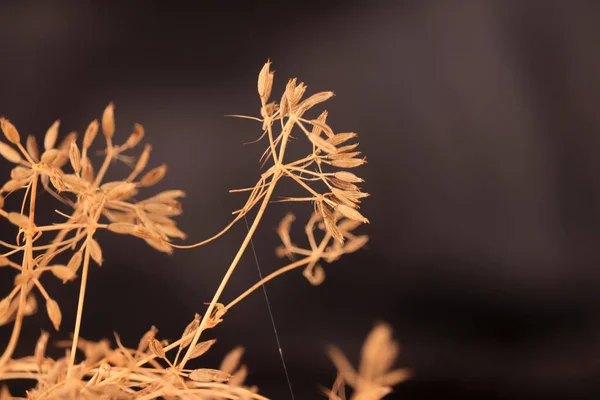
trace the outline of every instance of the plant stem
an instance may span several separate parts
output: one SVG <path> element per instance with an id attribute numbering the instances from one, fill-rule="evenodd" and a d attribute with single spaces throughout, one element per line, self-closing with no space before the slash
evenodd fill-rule
<path id="1" fill-rule="evenodd" d="M 86 288 L 87 283 L 91 246 L 87 245 L 85 247 L 80 289 L 77 312 L 70 357 L 67 375 L 67 380 L 71 377 L 75 360 L 77 350 L 77 346 L 80 332 Z M 91 240 L 93 234 L 93 230 L 89 230 L 87 238 L 87 241 Z"/>
<path id="2" fill-rule="evenodd" d="M 280 171 L 276 171 L 274 175 L 269 187 L 255 218 L 253 223 L 248 232 L 243 242 L 234 259 L 229 267 L 216 292 L 205 314 L 204 315 L 192 341 L 189 346 L 178 368 L 183 368 L 191 355 L 192 352 L 208 322 L 214 309 L 215 305 L 218 301 L 233 272 L 238 264 L 252 237 L 258 226 L 271 197 L 278 180 L 280 177 Z"/>
<path id="3" fill-rule="evenodd" d="M 98 220 L 102 214 L 105 202 L 103 201 L 99 206 L 94 217 L 94 225 L 88 227 L 88 231 L 85 248 L 80 289 L 77 312 L 76 320 L 71 351 L 69 364 L 67 374 L 67 381 L 71 376 L 75 360 L 83 313 L 83 309 L 86 289 L 90 258 L 90 250 L 91 246 L 89 244 L 96 230 Z"/>
<path id="4" fill-rule="evenodd" d="M 7 346 L 0 360 L 0 369 L 1 371 L 13 354 L 19 339 L 24 315 L 24 310 L 26 303 L 28 284 L 29 283 L 25 282 L 21 285 L 21 289 L 18 308 L 14 326 Z M 29 264 L 33 259 L 32 255 L 33 237 L 33 233 L 30 229 L 34 226 L 35 208 L 38 172 L 35 171 L 32 178 L 32 182 L 30 202 L 29 223 L 29 229 L 26 235 L 26 242 L 23 256 L 22 267 L 22 274 L 29 270 L 33 266 Z"/>
<path id="5" fill-rule="evenodd" d="M 254 291 L 264 284 L 280 275 L 307 264 L 313 260 L 313 257 L 306 257 L 279 269 L 270 274 L 259 281 L 240 295 L 234 300 L 229 303 L 225 308 L 226 312 L 235 305 L 245 298 Z"/>

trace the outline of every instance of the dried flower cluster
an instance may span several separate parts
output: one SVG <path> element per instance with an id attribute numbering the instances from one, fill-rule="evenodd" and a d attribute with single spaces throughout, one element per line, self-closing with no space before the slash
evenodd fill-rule
<path id="1" fill-rule="evenodd" d="M 0 242 L 8 250 L 0 254 L 0 266 L 15 271 L 14 288 L 0 303 L 0 325 L 13 324 L 11 337 L 0 359 L 0 380 L 35 379 L 38 385 L 27 394 L 29 399 L 63 398 L 148 399 L 158 398 L 263 399 L 254 387 L 243 386 L 248 368 L 239 365 L 243 349 L 237 347 L 227 355 L 218 369 L 186 368 L 187 362 L 199 358 L 211 348 L 216 339 L 200 340 L 202 333 L 222 322 L 226 312 L 264 283 L 285 272 L 304 266 L 304 275 L 313 285 L 323 282 L 324 272 L 318 261 L 331 262 L 364 246 L 369 238 L 352 232 L 368 220 L 358 211 L 361 199 L 367 196 L 358 186 L 363 180 L 347 170 L 365 164 L 355 144 L 345 144 L 357 136 L 353 133 L 334 133 L 326 122 L 327 111 L 312 120 L 303 115 L 334 95 L 330 92 L 322 92 L 303 99 L 307 87 L 293 79 L 288 82 L 280 101 L 270 102 L 274 75 L 268 62 L 259 74 L 258 89 L 261 102 L 260 118 L 251 118 L 261 123 L 264 138 L 270 143 L 262 158 L 267 166 L 254 187 L 233 191 L 250 193 L 246 202 L 234 215 L 233 221 L 219 233 L 201 242 L 187 246 L 173 244 L 170 240 L 187 238 L 172 219 L 183 212 L 179 200 L 186 194 L 180 190 L 168 190 L 146 198 L 140 192 L 162 180 L 168 170 L 164 164 L 145 172 L 152 147 L 146 144 L 137 157 L 125 154 L 137 147 L 144 137 L 144 128 L 137 123 L 122 145 L 115 145 L 114 105 L 109 104 L 100 121 L 91 121 L 79 145 L 76 132 L 70 133 L 56 146 L 60 121 L 53 123 L 45 135 L 42 152 L 32 135 L 23 144 L 19 132 L 9 120 L 0 119 L 2 130 L 9 144 L 0 140 L 0 156 L 15 164 L 8 181 L 0 188 L 0 218 L 17 227 L 15 244 Z M 101 229 L 142 239 L 159 251 L 170 253 L 176 248 L 198 247 L 219 237 L 256 208 L 256 213 L 251 227 L 202 317 L 198 314 L 184 329 L 180 339 L 171 343 L 157 338 L 158 331 L 154 326 L 142 337 L 136 348 L 126 348 L 115 335 L 115 347 L 110 341 L 90 342 L 80 337 L 90 261 L 102 265 L 102 248 L 93 235 Z M 294 218 L 290 213 L 283 219 L 278 229 L 283 245 L 276 250 L 278 254 L 289 258 L 292 262 L 264 278 L 226 305 L 221 302 L 221 294 L 256 230 L 278 183 L 283 178 L 292 179 L 307 192 L 307 196 L 286 198 L 282 201 L 311 202 L 315 210 L 305 227 L 309 246 L 299 247 L 291 241 L 290 226 Z M 37 312 L 37 295 L 44 299 L 46 312 L 57 331 L 62 323 L 61 308 L 41 283 L 48 273 L 65 283 L 81 279 L 73 340 L 55 343 L 65 349 L 64 357 L 55 360 L 45 356 L 50 334 L 42 331 L 33 356 L 14 360 L 12 356 L 18 344 L 24 318 Z M 38 193 L 43 189 L 70 209 L 69 213 L 58 212 L 58 221 L 50 225 L 39 225 L 35 216 Z M 345 366 L 341 373 L 347 383 L 359 392 L 375 393 L 370 386 L 383 387 L 395 383 L 390 379 L 379 379 L 376 375 L 389 367 L 394 355 L 385 360 L 384 370 L 353 377 Z M 306 136 L 313 149 L 306 157 L 289 161 L 284 156 L 294 130 Z M 89 157 L 90 149 L 101 129 L 105 143 L 104 158 L 97 173 Z M 131 167 L 131 172 L 123 180 L 104 182 L 107 170 L 116 159 Z M 5 196 L 23 193 L 20 211 L 4 211 Z M 0 393 L 0 399 L 11 398 L 5 386 Z M 378 392 L 363 399 L 379 399 L 384 391 Z M 334 357 L 337 366 L 343 366 L 339 357 Z"/>

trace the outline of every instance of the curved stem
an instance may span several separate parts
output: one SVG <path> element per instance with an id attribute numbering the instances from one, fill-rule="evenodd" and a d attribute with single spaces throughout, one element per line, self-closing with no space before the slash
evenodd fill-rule
<path id="1" fill-rule="evenodd" d="M 226 312 L 235 305 L 245 298 L 254 291 L 264 284 L 280 275 L 307 264 L 313 260 L 313 257 L 307 257 L 297 261 L 275 271 L 262 279 L 255 284 L 228 304 L 225 308 Z"/>

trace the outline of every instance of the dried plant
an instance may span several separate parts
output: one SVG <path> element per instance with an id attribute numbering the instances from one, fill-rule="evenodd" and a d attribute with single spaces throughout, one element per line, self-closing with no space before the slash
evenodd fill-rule
<path id="1" fill-rule="evenodd" d="M 352 387 L 354 391 L 351 400 L 369 400 L 380 399 L 391 392 L 391 387 L 408 379 L 411 373 L 408 369 L 397 369 L 389 372 L 399 352 L 399 344 L 392 340 L 390 327 L 386 324 L 379 324 L 371 331 L 362 348 L 360 365 L 357 372 L 339 349 L 332 346 L 328 352 L 331 359 L 337 368 L 339 374 L 331 390 L 324 390 L 330 400 L 346 400 L 345 385 Z"/>
<path id="2" fill-rule="evenodd" d="M 0 266 L 15 271 L 14 288 L 0 303 L 0 325 L 12 324 L 12 333 L 0 359 L 0 380 L 33 379 L 38 385 L 27 393 L 29 399 L 68 398 L 152 399 L 159 398 L 263 399 L 255 387 L 243 385 L 248 369 L 239 363 L 244 349 L 236 348 L 226 355 L 219 369 L 187 368 L 188 361 L 202 357 L 215 343 L 215 339 L 200 340 L 205 331 L 218 325 L 231 308 L 263 284 L 283 273 L 301 267 L 310 283 L 320 285 L 325 275 L 319 261 L 331 262 L 364 246 L 368 236 L 354 234 L 354 229 L 369 221 L 358 211 L 361 199 L 367 196 L 358 186 L 363 180 L 347 170 L 365 164 L 355 144 L 345 144 L 357 136 L 353 133 L 334 133 L 326 121 L 327 111 L 314 118 L 304 117 L 312 108 L 333 96 L 333 92 L 321 92 L 303 99 L 307 87 L 293 79 L 288 82 L 280 101 L 270 101 L 274 75 L 268 62 L 259 73 L 258 88 L 261 103 L 260 118 L 246 117 L 259 122 L 263 132 L 260 138 L 269 141 L 262 158 L 264 170 L 253 187 L 232 191 L 249 193 L 244 206 L 234 213 L 233 220 L 219 233 L 201 242 L 190 245 L 175 245 L 171 240 L 187 238 L 172 219 L 183 213 L 179 200 L 186 194 L 180 190 L 167 190 L 148 197 L 143 192 L 162 180 L 168 170 L 165 164 L 145 172 L 152 147 L 146 144 L 137 158 L 127 154 L 138 147 L 144 137 L 144 128 L 137 123 L 122 145 L 115 145 L 114 105 L 108 104 L 100 121 L 91 121 L 79 145 L 74 131 L 57 144 L 60 121 L 53 123 L 45 135 L 42 152 L 32 135 L 23 144 L 19 132 L 11 122 L 1 118 L 1 128 L 9 144 L 0 141 L 0 154 L 15 165 L 8 180 L 0 190 L 0 217 L 18 228 L 14 244 L 0 242 L 7 250 L 0 257 Z M 176 248 L 191 248 L 203 245 L 219 237 L 256 208 L 254 219 L 245 238 L 203 315 L 196 315 L 183 331 L 180 339 L 170 343 L 157 337 L 158 331 L 154 326 L 142 337 L 135 348 L 125 347 L 116 334 L 114 347 L 108 339 L 93 343 L 80 336 L 90 262 L 103 263 L 102 248 L 94 237 L 98 229 L 141 239 L 157 250 L 170 254 Z M 302 248 L 292 242 L 289 228 L 295 216 L 288 214 L 280 223 L 278 233 L 283 243 L 276 253 L 293 261 L 265 277 L 227 304 L 220 297 L 259 224 L 279 182 L 284 179 L 294 180 L 307 194 L 303 197 L 289 197 L 279 201 L 310 202 L 315 210 L 305 227 L 308 245 Z M 49 273 L 64 283 L 81 279 L 74 332 L 71 340 L 55 343 L 65 350 L 63 358 L 55 359 L 45 356 L 50 334 L 42 332 L 32 356 L 18 359 L 12 357 L 18 344 L 24 318 L 36 313 L 38 294 L 44 299 L 46 313 L 57 331 L 62 323 L 61 308 L 41 283 Z M 35 217 L 38 194 L 42 189 L 70 209 L 68 213 L 57 211 L 57 222 L 41 226 Z M 311 151 L 304 158 L 288 160 L 285 152 L 295 132 L 309 140 Z M 89 155 L 89 150 L 101 129 L 105 141 L 104 160 L 96 172 Z M 122 180 L 105 182 L 106 172 L 116 159 L 132 167 L 131 172 Z M 385 386 L 377 377 L 353 378 L 346 368 L 340 371 L 347 383 L 360 392 L 367 382 Z M 20 211 L 4 211 L 5 196 L 23 192 Z M 5 387 L 0 394 L 0 399 L 11 398 Z"/>

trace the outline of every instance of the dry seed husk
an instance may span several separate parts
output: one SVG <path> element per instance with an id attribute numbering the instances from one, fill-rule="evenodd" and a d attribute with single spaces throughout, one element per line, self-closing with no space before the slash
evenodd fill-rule
<path id="1" fill-rule="evenodd" d="M 344 217 L 364 223 L 369 223 L 369 220 L 366 218 L 359 212 L 355 209 L 346 205 L 342 204 L 338 205 L 337 209 Z"/>
<path id="2" fill-rule="evenodd" d="M 9 214 L 8 212 L 8 218 L 9 222 L 22 228 L 25 228 L 29 226 L 29 219 L 26 215 L 14 212 L 10 212 Z"/>
<path id="3" fill-rule="evenodd" d="M 164 164 L 155 168 L 146 173 L 140 180 L 139 185 L 145 187 L 152 186 L 159 182 L 163 179 L 167 171 L 167 166 Z"/>
<path id="4" fill-rule="evenodd" d="M 260 71 L 258 79 L 257 87 L 259 95 L 264 102 L 266 102 L 270 96 L 273 82 L 274 74 L 269 70 L 271 62 L 267 62 Z"/>
<path id="5" fill-rule="evenodd" d="M 88 126 L 84 135 L 84 137 L 82 146 L 84 150 L 86 150 L 90 148 L 93 143 L 95 139 L 99 129 L 99 125 L 98 120 L 93 120 Z"/>
<path id="6" fill-rule="evenodd" d="M 332 212 L 327 205 L 325 205 L 323 201 L 319 201 L 318 204 L 325 226 L 326 230 L 330 233 L 332 237 L 340 242 L 345 241 L 343 236 L 337 227 L 336 224 L 335 218 Z"/>
<path id="7" fill-rule="evenodd" d="M 3 132 L 8 141 L 14 144 L 16 144 L 20 143 L 20 136 L 18 131 L 14 125 L 8 120 L 3 117 L 0 117 L 0 125 Z"/>
<path id="8" fill-rule="evenodd" d="M 58 137 L 58 132 L 60 124 L 60 120 L 56 120 L 49 128 L 46 133 L 44 139 L 44 149 L 47 151 L 54 148 L 56 141 Z"/>
<path id="9" fill-rule="evenodd" d="M 79 269 L 82 263 L 83 255 L 81 251 L 78 251 L 73 254 L 66 267 L 74 273 L 76 273 Z"/>
<path id="10" fill-rule="evenodd" d="M 114 107 L 114 104 L 110 103 L 105 109 L 102 118 L 102 128 L 104 136 L 109 139 L 113 137 L 115 132 Z"/>
<path id="11" fill-rule="evenodd" d="M 312 120 L 311 123 L 314 127 L 316 127 L 324 132 L 328 138 L 332 138 L 334 135 L 333 130 L 326 123 L 321 121 L 318 119 L 316 120 Z"/>
<path id="12" fill-rule="evenodd" d="M 38 161 L 40 156 L 39 150 L 36 139 L 34 135 L 28 135 L 27 139 L 26 140 L 26 148 L 28 153 L 32 158 L 34 161 Z"/>
<path id="13" fill-rule="evenodd" d="M 310 132 L 307 136 L 312 143 L 320 149 L 327 153 L 329 153 L 329 157 L 334 156 L 337 150 L 334 145 L 333 145 L 325 140 L 319 136 L 316 136 L 311 133 Z"/>
<path id="14" fill-rule="evenodd" d="M 63 284 L 67 282 L 68 281 L 75 279 L 76 277 L 75 271 L 74 271 L 66 266 L 62 265 L 55 265 L 50 267 L 49 268 L 53 275 L 54 275 L 61 280 L 62 280 Z"/>
<path id="15" fill-rule="evenodd" d="M 334 93 L 330 91 L 326 91 L 324 92 L 320 92 L 313 95 L 304 100 L 299 106 L 302 109 L 307 110 L 313 107 L 318 104 L 326 101 L 335 95 L 334 94 Z"/>
<path id="16" fill-rule="evenodd" d="M 136 146 L 143 138 L 145 134 L 145 132 L 144 127 L 140 124 L 135 123 L 137 124 L 134 124 L 134 129 L 133 131 L 128 138 L 124 145 L 125 148 L 132 148 Z"/>
<path id="17" fill-rule="evenodd" d="M 201 382 L 208 382 L 212 381 L 219 382 L 226 382 L 231 379 L 231 375 L 220 370 L 201 368 L 203 369 L 195 369 L 189 374 L 189 378 L 194 381 Z"/>
<path id="18" fill-rule="evenodd" d="M 333 154 L 329 154 L 326 158 L 333 160 L 348 159 L 352 159 L 361 154 L 361 152 L 356 152 L 344 153 L 340 152 L 340 153 Z"/>
<path id="19" fill-rule="evenodd" d="M 194 359 L 199 357 L 206 353 L 212 346 L 215 342 L 216 344 L 216 339 L 211 339 L 213 340 L 204 341 L 196 344 L 189 358 L 190 359 Z"/>
<path id="20" fill-rule="evenodd" d="M 359 188 L 355 185 L 351 183 L 341 180 L 337 178 L 333 177 L 334 178 L 330 178 L 330 182 L 335 186 L 341 189 L 346 190 L 359 190 Z"/>
<path id="21" fill-rule="evenodd" d="M 352 183 L 360 183 L 365 181 L 354 174 L 350 172 L 344 171 L 339 171 L 335 173 L 334 172 L 334 177 L 340 180 Z"/>
<path id="22" fill-rule="evenodd" d="M 133 235 L 137 228 L 137 226 L 133 224 L 125 223 L 113 223 L 108 225 L 107 229 L 112 232 L 114 233 L 123 234 L 131 234 Z"/>
<path id="23" fill-rule="evenodd" d="M 90 238 L 88 242 L 89 249 L 91 258 L 100 266 L 102 265 L 103 261 L 102 251 L 100 246 L 98 242 L 94 239 Z"/>
<path id="24" fill-rule="evenodd" d="M 22 160 L 22 158 L 19 152 L 7 144 L 1 141 L 0 142 L 0 155 L 10 162 L 17 164 L 19 164 Z"/>
<path id="25" fill-rule="evenodd" d="M 166 356 L 165 352 L 161 344 L 157 339 L 153 338 L 151 338 L 148 344 L 148 346 L 151 352 L 156 356 L 160 358 L 165 358 Z"/>
<path id="26" fill-rule="evenodd" d="M 81 154 L 75 142 L 71 142 L 69 152 L 69 157 L 71 165 L 75 173 L 79 173 L 81 168 Z"/>
<path id="27" fill-rule="evenodd" d="M 358 137 L 356 133 L 349 132 L 351 133 L 342 133 L 336 134 L 328 139 L 329 140 L 327 141 L 336 146 L 356 137 Z"/>
<path id="28" fill-rule="evenodd" d="M 57 302 L 51 298 L 46 301 L 46 307 L 47 313 L 54 327 L 57 332 L 59 330 L 62 318 L 62 314 L 59 306 Z"/>
<path id="29" fill-rule="evenodd" d="M 219 370 L 229 374 L 234 372 L 238 365 L 244 352 L 244 347 L 238 346 L 233 349 L 226 355 L 221 363 Z"/>
<path id="30" fill-rule="evenodd" d="M 52 148 L 47 150 L 43 153 L 41 157 L 41 161 L 46 164 L 50 165 L 54 164 L 57 159 L 58 159 L 60 155 L 60 151 L 57 149 Z"/>
<path id="31" fill-rule="evenodd" d="M 340 159 L 332 160 L 331 163 L 333 166 L 343 168 L 354 168 L 362 165 L 366 163 L 365 159 L 359 159 L 353 158 L 351 159 Z"/>

